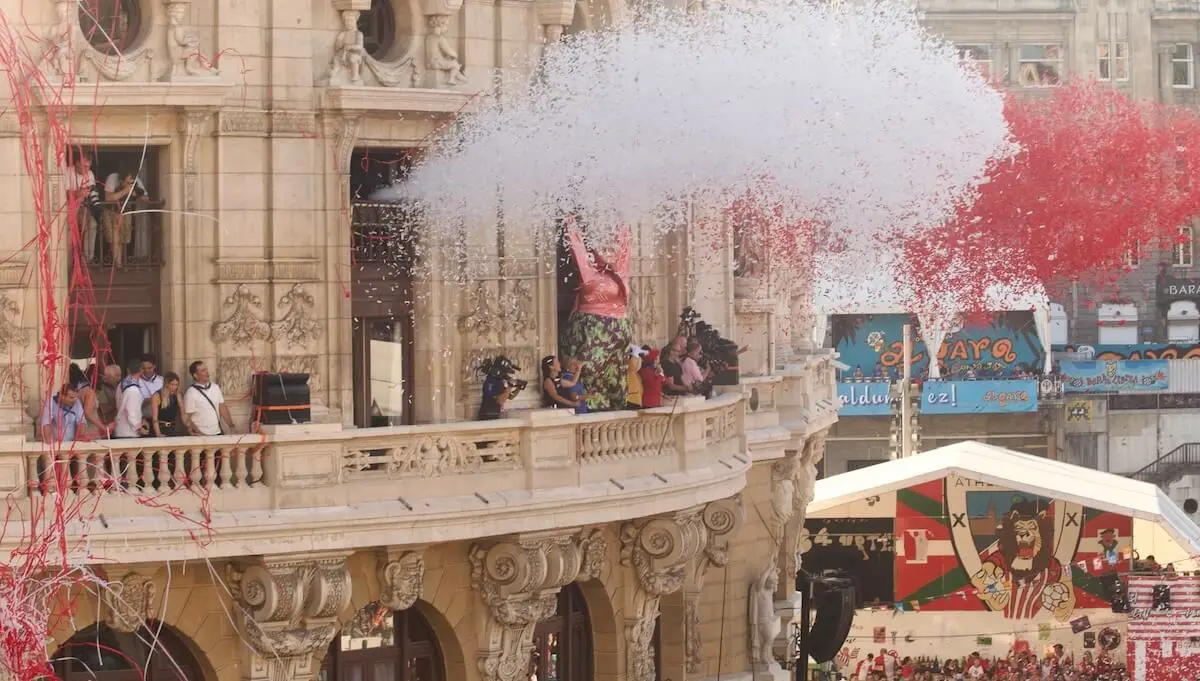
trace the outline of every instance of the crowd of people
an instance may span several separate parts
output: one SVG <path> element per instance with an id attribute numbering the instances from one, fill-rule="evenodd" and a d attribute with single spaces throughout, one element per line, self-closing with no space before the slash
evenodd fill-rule
<path id="1" fill-rule="evenodd" d="M 201 361 L 192 362 L 188 369 L 192 381 L 181 394 L 181 378 L 174 372 L 159 373 L 154 357 L 139 357 L 129 361 L 125 372 L 116 364 L 101 365 L 93 363 L 85 370 L 74 364 L 69 365 L 68 379 L 45 404 L 37 423 L 41 441 L 73 442 L 115 438 L 168 437 L 192 435 L 217 435 L 234 432 L 234 423 L 220 387 L 212 380 L 207 365 Z"/>
<path id="2" fill-rule="evenodd" d="M 117 170 L 108 173 L 104 182 L 98 182 L 91 157 L 82 151 L 76 151 L 71 161 L 71 166 L 65 176 L 66 190 L 77 211 L 84 259 L 91 265 L 109 261 L 118 268 L 123 267 L 129 254 L 138 259 L 150 257 L 149 231 L 143 225 L 136 224 L 140 216 L 134 213 L 134 205 L 150 201 L 149 191 L 136 172 Z M 105 210 L 103 204 L 109 204 L 117 209 Z"/>
<path id="3" fill-rule="evenodd" d="M 1011 652 L 1005 657 L 985 657 L 978 652 L 959 658 L 899 657 L 895 650 L 881 649 L 878 654 L 869 653 L 865 659 L 854 662 L 851 669 L 829 669 L 824 674 L 826 679 L 849 679 L 853 681 L 889 681 L 904 680 L 927 681 L 1129 681 L 1129 676 L 1122 660 L 1107 652 L 1084 651 L 1077 659 L 1065 652 L 1062 644 L 1056 644 L 1039 657 L 1034 651 L 1027 649 Z"/>

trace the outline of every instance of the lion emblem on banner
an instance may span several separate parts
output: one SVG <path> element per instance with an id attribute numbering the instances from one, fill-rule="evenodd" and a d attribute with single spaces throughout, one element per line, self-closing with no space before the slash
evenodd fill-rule
<path id="1" fill-rule="evenodd" d="M 1082 507 L 1058 501 L 1029 499 L 1011 492 L 959 479 L 947 479 L 947 498 L 955 549 L 980 601 L 991 610 L 1013 619 L 1032 619 L 1044 610 L 1063 623 L 1069 619 L 1077 604 L 1072 580 L 1071 563 L 1080 540 Z"/>

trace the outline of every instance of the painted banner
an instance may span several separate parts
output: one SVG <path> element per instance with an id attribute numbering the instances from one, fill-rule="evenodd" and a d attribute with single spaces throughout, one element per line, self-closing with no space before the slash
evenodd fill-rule
<path id="1" fill-rule="evenodd" d="M 1167 360 L 1115 360 L 1113 361 L 1062 361 L 1059 370 L 1066 381 L 1066 393 L 1152 392 L 1164 391 L 1169 388 L 1168 372 L 1169 364 Z"/>
<path id="2" fill-rule="evenodd" d="M 838 395 L 841 400 L 841 406 L 839 410 L 839 417 L 856 416 L 886 416 L 890 414 L 890 383 L 885 381 L 875 382 L 838 382 Z"/>
<path id="3" fill-rule="evenodd" d="M 856 580 L 858 608 L 873 602 L 892 603 L 894 599 L 893 581 L 895 556 L 894 549 L 894 518 L 831 518 L 827 519 L 806 519 L 799 543 L 805 569 L 815 574 L 827 569 L 842 570 Z"/>
<path id="4" fill-rule="evenodd" d="M 1133 679 L 1143 681 L 1192 681 L 1200 672 L 1200 576 L 1168 575 L 1130 575 L 1127 579 L 1127 591 L 1131 608 L 1129 615 L 1126 645 L 1128 668 Z M 1169 600 L 1169 607 L 1154 608 L 1154 589 L 1164 590 Z"/>
<path id="5" fill-rule="evenodd" d="M 1144 343 L 1123 345 L 1119 344 L 1075 345 L 1056 346 L 1052 349 L 1056 352 L 1090 352 L 1093 359 L 1102 361 L 1106 360 L 1193 359 L 1200 359 L 1200 343 Z"/>
<path id="6" fill-rule="evenodd" d="M 1036 412 L 1038 407 L 1038 382 L 1033 380 L 1009 380 L 1005 381 L 925 381 L 922 390 L 921 414 L 1015 413 Z"/>
<path id="7" fill-rule="evenodd" d="M 968 322 L 960 330 L 947 335 L 936 356 L 944 368 L 943 377 L 954 378 L 973 372 L 977 378 L 1007 377 L 1019 372 L 1040 373 L 1044 367 L 1044 355 L 1041 342 L 1037 334 L 1032 311 L 991 313 L 983 323 Z M 912 374 L 917 377 L 924 375 L 929 363 L 929 352 L 920 338 L 919 319 L 907 314 L 884 314 L 880 315 L 832 315 L 830 320 L 833 344 L 840 356 L 839 361 L 851 368 L 844 374 L 850 377 L 899 379 L 903 361 L 902 326 L 907 323 L 913 325 Z"/>
<path id="8" fill-rule="evenodd" d="M 1119 569 L 1119 555 L 1132 546 L 1132 518 L 1065 501 L 1038 497 L 954 475 L 897 491 L 896 516 L 896 565 L 895 588 L 897 601 L 910 602 L 923 611 L 995 611 L 1011 619 L 1052 619 L 1068 623 L 1077 609 L 1109 607 L 1103 576 Z"/>

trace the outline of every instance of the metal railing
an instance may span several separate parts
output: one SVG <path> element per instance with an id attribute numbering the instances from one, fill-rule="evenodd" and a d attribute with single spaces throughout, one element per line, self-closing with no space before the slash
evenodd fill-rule
<path id="1" fill-rule="evenodd" d="M 1192 472 L 1200 473 L 1200 442 L 1181 444 L 1141 469 L 1127 476 L 1127 477 L 1161 486 L 1166 485 Z"/>

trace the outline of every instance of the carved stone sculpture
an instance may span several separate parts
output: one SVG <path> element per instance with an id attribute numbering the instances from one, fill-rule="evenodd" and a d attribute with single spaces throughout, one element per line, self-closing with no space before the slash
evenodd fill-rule
<path id="1" fill-rule="evenodd" d="M 152 578 L 130 571 L 119 580 L 107 583 L 103 595 L 104 606 L 103 621 L 114 630 L 128 633 L 135 632 L 154 616 L 157 588 Z"/>
<path id="2" fill-rule="evenodd" d="M 479 669 L 483 681 L 518 681 L 527 678 L 534 629 L 537 623 L 555 615 L 559 589 L 580 577 L 583 560 L 578 538 L 566 536 L 535 536 L 472 545 L 468 555 L 472 568 L 472 583 L 488 610 L 489 618 L 480 631 Z"/>
<path id="3" fill-rule="evenodd" d="M 236 288 L 224 301 L 224 306 L 231 309 L 229 316 L 213 325 L 212 334 L 214 342 L 228 342 L 235 346 L 249 346 L 255 341 L 269 341 L 272 337 L 271 325 L 261 317 L 262 299 L 252 292 L 246 284 L 239 284 Z"/>
<path id="4" fill-rule="evenodd" d="M 749 606 L 750 658 L 754 671 L 766 671 L 778 666 L 773 656 L 772 647 L 782 628 L 781 620 L 774 607 L 775 593 L 778 588 L 779 570 L 772 560 L 761 575 L 751 584 L 748 599 Z"/>
<path id="5" fill-rule="evenodd" d="M 277 307 L 285 311 L 282 317 L 271 325 L 273 337 L 280 340 L 286 339 L 289 347 L 304 346 L 321 336 L 322 326 L 314 317 L 312 313 L 315 301 L 313 296 L 300 284 L 295 284 L 279 299 Z"/>
<path id="6" fill-rule="evenodd" d="M 57 21 L 47 29 L 44 35 L 45 47 L 42 56 L 47 75 L 53 78 L 68 81 L 73 80 L 75 75 L 77 54 L 74 43 L 77 37 L 76 24 L 74 20 L 75 0 L 56 0 L 55 7 Z"/>
<path id="7" fill-rule="evenodd" d="M 659 615 L 661 597 L 681 590 L 687 575 L 688 564 L 705 550 L 708 540 L 708 532 L 702 515 L 704 507 L 697 507 L 666 516 L 635 521 L 624 524 L 621 533 L 622 548 L 621 563 L 633 569 L 637 586 L 630 590 L 625 636 L 627 643 L 627 678 L 631 681 L 653 681 L 655 674 L 654 656 L 651 647 L 656 622 Z"/>
<path id="8" fill-rule="evenodd" d="M 427 22 L 429 30 L 426 39 L 426 68 L 432 72 L 435 80 L 434 85 L 456 86 L 466 81 L 466 77 L 457 52 L 452 46 L 446 35 L 449 19 L 447 15 L 434 14 L 427 17 Z"/>
<path id="9" fill-rule="evenodd" d="M 336 38 L 334 58 L 330 68 L 329 81 L 331 86 L 346 85 L 363 86 L 362 69 L 366 55 L 363 35 L 358 29 L 358 22 L 360 15 L 359 10 L 343 10 L 341 14 L 343 29 Z"/>
<path id="10" fill-rule="evenodd" d="M 227 572 L 227 582 L 240 610 L 241 635 L 254 651 L 248 664 L 249 679 L 258 680 L 294 679 L 298 681 L 313 681 L 317 672 L 313 654 L 328 647 L 338 629 L 338 616 L 349 604 L 351 593 L 351 578 L 345 562 L 346 554 L 310 554 L 294 557 L 273 557 L 256 564 L 230 566 Z"/>
<path id="11" fill-rule="evenodd" d="M 187 77 L 213 77 L 219 73 L 213 64 L 206 59 L 200 49 L 200 35 L 196 30 L 185 23 L 185 16 L 190 2 L 169 2 L 167 8 L 168 25 L 167 36 L 167 51 L 170 61 L 170 67 L 165 79 L 172 81 Z"/>
<path id="12" fill-rule="evenodd" d="M 380 602 L 393 611 L 405 610 L 413 606 L 416 601 L 422 597 L 425 573 L 424 557 L 421 551 L 407 551 L 395 556 L 381 556 L 379 572 L 380 586 Z"/>
<path id="13" fill-rule="evenodd" d="M 710 567 L 724 568 L 728 563 L 729 540 L 744 523 L 745 513 L 739 496 L 718 500 L 705 505 L 701 515 L 707 535 L 707 540 L 702 553 L 693 561 L 684 585 L 685 616 L 687 620 L 685 647 L 688 674 L 699 674 L 701 670 L 701 626 L 699 614 L 699 602 L 706 574 Z"/>

